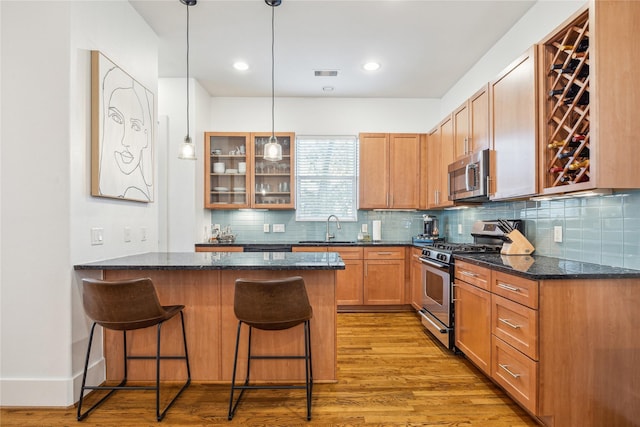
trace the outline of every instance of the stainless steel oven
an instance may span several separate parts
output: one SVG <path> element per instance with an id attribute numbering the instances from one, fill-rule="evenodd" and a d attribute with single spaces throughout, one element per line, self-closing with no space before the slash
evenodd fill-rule
<path id="1" fill-rule="evenodd" d="M 420 261 L 422 264 L 422 309 L 418 312 L 421 316 L 423 325 L 440 341 L 449 349 L 453 349 L 454 343 L 453 335 L 451 289 L 452 285 L 451 280 L 451 265 L 435 260 L 422 258 L 421 256 Z"/>

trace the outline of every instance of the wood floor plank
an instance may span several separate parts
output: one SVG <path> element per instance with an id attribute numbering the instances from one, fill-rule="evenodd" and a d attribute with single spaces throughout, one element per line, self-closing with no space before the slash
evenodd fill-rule
<path id="1" fill-rule="evenodd" d="M 204 426 L 227 425 L 260 426 L 443 426 L 519 427 L 539 425 L 463 357 L 453 355 L 425 332 L 418 318 L 412 313 L 340 313 L 338 317 L 338 382 L 334 384 L 315 384 L 311 422 L 306 421 L 304 390 L 263 390 L 247 392 L 233 421 L 227 421 L 229 385 L 193 383 L 170 410 L 162 423 L 158 424 L 154 417 L 154 392 L 119 392 L 80 424 L 75 419 L 75 408 L 1 408 L 0 423 L 3 427 L 24 426 L 153 426 Z"/>

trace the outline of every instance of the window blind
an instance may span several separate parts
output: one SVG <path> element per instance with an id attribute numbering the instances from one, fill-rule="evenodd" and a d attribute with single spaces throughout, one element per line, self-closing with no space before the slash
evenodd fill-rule
<path id="1" fill-rule="evenodd" d="M 337 215 L 340 221 L 357 221 L 357 203 L 358 141 L 356 136 L 297 136 L 296 141 L 296 221 L 325 221 L 330 214 Z"/>

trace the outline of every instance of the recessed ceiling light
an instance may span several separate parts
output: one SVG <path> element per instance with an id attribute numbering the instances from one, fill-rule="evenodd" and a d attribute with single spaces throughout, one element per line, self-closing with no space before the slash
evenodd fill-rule
<path id="1" fill-rule="evenodd" d="M 249 65 L 245 62 L 242 61 L 238 61 L 233 64 L 233 67 L 237 70 L 241 71 L 245 71 L 249 69 Z"/>
<path id="2" fill-rule="evenodd" d="M 363 68 L 368 71 L 375 71 L 379 69 L 381 65 L 379 63 L 375 62 L 368 62 L 363 65 Z"/>
<path id="3" fill-rule="evenodd" d="M 324 86 L 322 89 L 323 91 L 327 92 L 331 92 L 335 89 L 334 88 L 333 86 Z"/>

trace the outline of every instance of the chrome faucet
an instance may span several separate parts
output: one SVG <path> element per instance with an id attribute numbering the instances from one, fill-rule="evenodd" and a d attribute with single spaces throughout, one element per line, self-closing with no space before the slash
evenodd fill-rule
<path id="1" fill-rule="evenodd" d="M 339 220 L 337 216 L 332 214 L 327 218 L 326 231 L 326 241 L 330 241 L 331 239 L 335 238 L 335 234 L 330 234 L 329 229 L 329 224 L 332 217 L 336 220 L 337 228 L 337 229 L 341 229 L 340 221 Z"/>

